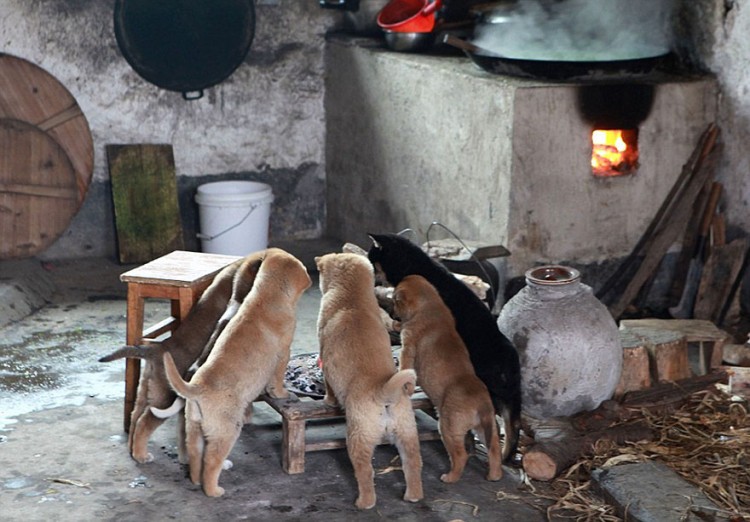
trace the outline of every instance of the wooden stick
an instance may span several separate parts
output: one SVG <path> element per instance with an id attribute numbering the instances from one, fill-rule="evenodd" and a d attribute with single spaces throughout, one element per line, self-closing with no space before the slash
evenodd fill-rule
<path id="1" fill-rule="evenodd" d="M 709 233 L 711 222 L 715 213 L 723 187 L 720 182 L 713 182 L 710 191 L 700 224 L 699 233 L 694 249 L 681 297 L 677 306 L 668 309 L 673 318 L 683 319 L 692 317 L 696 298 L 698 291 L 705 258 L 706 244 Z"/>
<path id="2" fill-rule="evenodd" d="M 36 126 L 45 132 L 56 127 L 82 114 L 81 109 L 75 101 L 73 105 L 51 116 L 43 121 L 38 123 Z"/>

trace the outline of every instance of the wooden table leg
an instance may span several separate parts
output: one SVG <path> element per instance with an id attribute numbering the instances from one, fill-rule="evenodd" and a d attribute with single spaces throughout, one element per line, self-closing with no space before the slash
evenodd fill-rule
<path id="1" fill-rule="evenodd" d="M 136 284 L 132 284 L 128 287 L 127 310 L 126 344 L 131 345 L 135 345 L 140 344 L 143 330 L 144 312 L 144 302 L 140 292 L 140 287 Z M 136 359 L 126 358 L 125 381 L 124 418 L 124 430 L 129 433 L 131 419 L 131 415 L 135 405 L 137 391 L 140 374 L 140 360 Z"/>
<path id="2" fill-rule="evenodd" d="M 305 469 L 305 432 L 306 422 L 304 419 L 290 420 L 282 416 L 282 467 L 285 472 L 289 474 L 297 474 L 304 473 Z"/>

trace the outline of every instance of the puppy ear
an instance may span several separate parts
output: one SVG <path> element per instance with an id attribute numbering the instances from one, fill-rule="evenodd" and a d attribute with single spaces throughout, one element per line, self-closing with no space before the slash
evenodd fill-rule
<path id="1" fill-rule="evenodd" d="M 372 246 L 375 248 L 381 249 L 382 247 L 374 235 L 370 234 L 368 234 L 368 236 L 371 240 L 373 244 Z"/>

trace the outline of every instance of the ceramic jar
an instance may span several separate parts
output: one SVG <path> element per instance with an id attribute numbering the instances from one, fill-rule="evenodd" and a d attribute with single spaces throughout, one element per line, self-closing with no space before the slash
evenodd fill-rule
<path id="1" fill-rule="evenodd" d="M 603 401 L 611 398 L 620 379 L 622 368 L 622 350 L 617 324 L 607 309 L 594 295 L 591 288 L 580 281 L 580 272 L 572 268 L 558 265 L 547 265 L 528 270 L 525 274 L 527 285 L 506 303 L 498 317 L 498 327 L 515 345 L 519 353 L 522 376 L 522 408 L 525 415 L 538 419 L 566 416 L 594 409 Z"/>

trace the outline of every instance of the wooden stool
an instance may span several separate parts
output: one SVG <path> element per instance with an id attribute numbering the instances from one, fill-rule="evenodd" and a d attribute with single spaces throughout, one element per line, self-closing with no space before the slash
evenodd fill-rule
<path id="1" fill-rule="evenodd" d="M 305 436 L 306 420 L 346 417 L 342 408 L 328 406 L 321 400 L 299 400 L 295 397 L 288 399 L 275 399 L 263 394 L 260 399 L 265 402 L 282 416 L 282 469 L 289 474 L 299 474 L 305 471 L 305 452 L 346 448 L 346 441 L 342 438 L 331 438 L 314 442 L 307 442 Z M 430 400 L 424 394 L 418 393 L 411 399 L 413 409 L 425 411 L 429 416 L 435 417 L 434 408 Z M 440 436 L 438 430 L 428 430 L 419 432 L 419 440 L 439 440 Z"/>
<path id="2" fill-rule="evenodd" d="M 640 328 L 651 328 L 671 332 L 675 332 L 685 337 L 687 344 L 697 343 L 699 356 L 698 361 L 698 374 L 703 375 L 722 364 L 723 345 L 730 339 L 729 334 L 718 328 L 715 324 L 708 320 L 690 319 L 633 319 L 631 320 L 622 320 L 619 328 L 633 330 Z"/>
<path id="3" fill-rule="evenodd" d="M 216 273 L 240 257 L 215 254 L 208 254 L 177 250 L 122 274 L 119 279 L 128 284 L 127 299 L 127 316 L 126 345 L 141 345 L 145 339 L 152 339 L 176 329 L 180 322 L 186 318 L 195 303 L 213 280 Z M 126 363 L 124 411 L 124 430 L 129 432 L 131 414 L 134 407 L 140 374 L 140 359 L 127 358 Z M 147 298 L 171 300 L 171 316 L 144 330 L 144 305 Z"/>

